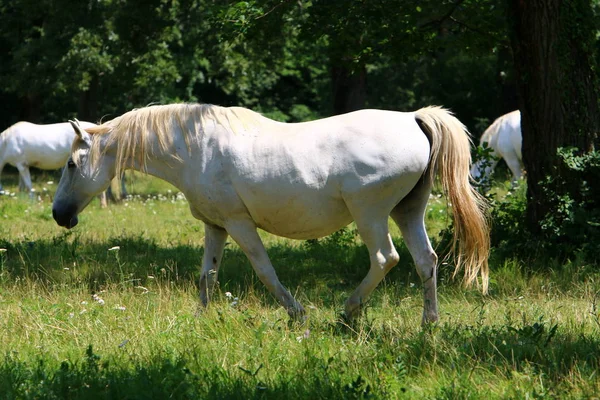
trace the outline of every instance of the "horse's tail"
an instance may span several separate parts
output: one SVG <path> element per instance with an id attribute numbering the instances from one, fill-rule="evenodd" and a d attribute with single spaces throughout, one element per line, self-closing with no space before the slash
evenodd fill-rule
<path id="1" fill-rule="evenodd" d="M 471 141 L 464 125 L 448 111 L 439 107 L 427 107 L 416 111 L 415 118 L 421 128 L 428 137 L 431 144 L 431 151 L 428 169 L 425 173 L 430 175 L 425 179 L 433 179 L 437 173 L 442 185 L 443 190 L 450 202 L 454 221 L 454 232 L 452 250 L 456 263 L 455 276 L 462 264 L 464 271 L 464 283 L 467 287 L 477 281 L 478 275 L 481 275 L 481 285 L 483 293 L 487 293 L 489 277 L 488 260 L 490 246 L 489 229 L 486 217 L 487 204 L 484 198 L 472 188 L 470 181 L 470 172 L 471 156 L 470 151 Z"/>

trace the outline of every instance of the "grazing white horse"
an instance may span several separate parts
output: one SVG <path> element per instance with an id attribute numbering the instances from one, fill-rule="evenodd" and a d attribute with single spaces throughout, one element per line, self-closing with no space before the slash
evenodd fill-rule
<path id="1" fill-rule="evenodd" d="M 512 174 L 514 182 L 518 180 L 523 176 L 522 147 L 521 120 L 520 111 L 516 110 L 497 118 L 484 132 L 480 140 L 480 146 L 486 146 L 492 149 L 491 155 L 496 159 L 492 160 L 480 160 L 473 164 L 471 171 L 472 176 L 476 179 L 486 178 L 490 178 L 492 173 L 500 158 L 504 159 Z"/>
<path id="2" fill-rule="evenodd" d="M 290 124 L 277 122 L 244 108 L 194 104 L 175 104 L 136 109 L 96 127 L 86 129 L 72 121 L 77 136 L 54 198 L 53 215 L 60 227 L 73 228 L 78 222 L 78 215 L 96 194 L 105 189 L 115 175 L 128 168 L 145 172 L 172 183 L 186 196 L 192 215 L 205 223 L 205 242 L 200 285 L 201 305 L 207 306 L 212 289 L 211 271 L 218 272 L 226 240 L 229 235 L 236 241 L 249 259 L 257 275 L 292 318 L 304 319 L 304 309 L 280 282 L 257 232 L 259 228 L 276 235 L 297 239 L 318 238 L 332 233 L 354 221 L 370 255 L 370 270 L 345 303 L 345 317 L 354 318 L 369 295 L 399 259 L 388 229 L 389 215 L 398 224 L 424 286 L 423 323 L 438 320 L 436 285 L 437 256 L 432 248 L 424 226 L 424 215 L 436 172 L 451 202 L 454 216 L 457 268 L 464 267 L 464 284 L 481 281 L 483 291 L 487 291 L 489 240 L 488 229 L 484 213 L 485 203 L 469 183 L 470 141 L 463 125 L 447 111 L 438 107 L 428 107 L 409 113 L 378 110 L 363 110 L 310 122 Z"/>
<path id="3" fill-rule="evenodd" d="M 32 183 L 29 166 L 45 170 L 52 170 L 62 168 L 69 157 L 72 143 L 75 137 L 72 127 L 68 122 L 42 125 L 21 121 L 8 128 L 0 134 L 0 173 L 7 162 L 17 168 L 19 172 L 19 184 L 20 190 L 32 191 Z M 81 121 L 83 129 L 97 126 L 93 123 Z M 0 191 L 2 187 L 0 182 Z"/>
<path id="4" fill-rule="evenodd" d="M 0 133 L 0 175 L 6 163 L 16 167 L 19 172 L 19 189 L 32 194 L 32 182 L 29 167 L 34 167 L 45 170 L 51 170 L 63 168 L 71 152 L 71 146 L 76 136 L 69 122 L 41 125 L 20 121 Z M 98 126 L 93 123 L 81 121 L 82 129 Z M 100 197 L 103 208 L 107 203 L 106 194 L 104 191 Z M 123 179 L 122 184 L 122 193 L 126 193 Z M 0 192 L 3 186 L 0 181 Z"/>

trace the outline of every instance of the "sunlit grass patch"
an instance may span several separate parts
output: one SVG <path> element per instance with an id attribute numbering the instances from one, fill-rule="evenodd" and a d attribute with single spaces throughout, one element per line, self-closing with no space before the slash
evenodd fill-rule
<path id="1" fill-rule="evenodd" d="M 577 260 L 562 264 L 526 265 L 516 259 L 491 258 L 490 295 L 484 296 L 475 289 L 465 290 L 451 278 L 452 265 L 440 265 L 439 286 L 440 322 L 424 329 L 420 326 L 423 303 L 422 288 L 413 263 L 396 227 L 389 224 L 401 260 L 366 302 L 363 316 L 350 327 L 339 320 L 346 299 L 368 271 L 369 256 L 352 225 L 330 237 L 312 241 L 291 241 L 260 232 L 280 279 L 307 309 L 308 319 L 305 324 L 289 323 L 288 316 L 255 275 L 246 257 L 235 243 L 227 244 L 212 304 L 198 316 L 197 284 L 203 249 L 204 226 L 191 217 L 186 200 L 172 188 L 140 176 L 131 181 L 148 192 L 131 191 L 131 197 L 104 210 L 94 202 L 81 215 L 79 226 L 70 231 L 57 227 L 51 217 L 51 192 L 39 201 L 20 196 L 0 196 L 0 357 L 0 392 L 7 398 L 287 398 L 291 399 L 322 398 L 590 398 L 599 391 L 600 313 L 597 303 L 600 277 L 594 267 Z M 434 194 L 428 205 L 426 220 L 435 247 L 438 232 L 448 225 L 445 199 Z"/>

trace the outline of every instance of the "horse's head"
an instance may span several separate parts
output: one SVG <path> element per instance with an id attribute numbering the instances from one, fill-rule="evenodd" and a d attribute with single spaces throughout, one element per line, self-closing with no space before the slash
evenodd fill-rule
<path id="1" fill-rule="evenodd" d="M 89 133 L 80 126 L 79 121 L 70 121 L 76 134 L 71 153 L 63 172 L 55 194 L 52 212 L 55 220 L 59 225 L 69 229 L 77 225 L 78 221 L 77 215 L 84 209 L 95 196 L 107 188 L 115 174 L 114 167 L 114 156 L 102 153 L 99 157 L 92 157 L 92 147 L 100 145 Z"/>

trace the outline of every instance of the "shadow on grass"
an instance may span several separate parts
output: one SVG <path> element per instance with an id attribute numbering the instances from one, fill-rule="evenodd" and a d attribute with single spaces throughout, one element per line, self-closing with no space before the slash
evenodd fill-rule
<path id="1" fill-rule="evenodd" d="M 236 368 L 230 371 L 213 364 L 199 366 L 193 361 L 180 356 L 169 356 L 157 357 L 149 362 L 141 363 L 137 362 L 121 367 L 102 360 L 101 356 L 93 353 L 90 345 L 83 359 L 78 362 L 64 361 L 58 366 L 52 367 L 48 365 L 40 358 L 35 366 L 7 357 L 0 366 L 0 391 L 5 399 L 36 398 L 87 399 L 237 399 L 308 399 L 363 398 L 364 394 L 374 394 L 370 385 L 363 381 L 350 380 L 346 383 L 341 376 L 321 375 L 319 371 L 309 370 L 278 376 L 275 381 L 264 381 L 259 378 L 258 374 Z M 383 397 L 375 395 L 367 398 Z"/>
<path id="2" fill-rule="evenodd" d="M 6 399 L 19 398 L 58 398 L 81 399 L 107 398 L 124 399 L 189 399 L 193 398 L 214 399 L 280 399 L 389 398 L 391 389 L 398 390 L 398 383 L 406 386 L 420 376 L 442 368 L 453 382 L 439 381 L 440 396 L 457 390 L 472 393 L 475 399 L 481 395 L 480 388 L 471 378 L 475 370 L 491 372 L 501 380 L 512 381 L 520 374 L 532 382 L 544 378 L 547 393 L 552 399 L 568 395 L 570 388 L 568 382 L 577 377 L 590 377 L 590 389 L 594 387 L 593 381 L 599 365 L 600 343 L 597 337 L 561 333 L 558 329 L 540 322 L 529 325 L 488 327 L 439 326 L 429 331 L 422 331 L 400 340 L 396 339 L 397 344 L 390 346 L 388 332 L 374 330 L 373 335 L 382 335 L 382 340 L 372 336 L 369 346 L 376 347 L 376 367 L 367 362 L 362 370 L 368 376 L 378 376 L 382 379 L 364 377 L 349 369 L 345 360 L 335 355 L 323 360 L 308 347 L 304 357 L 294 362 L 295 370 L 270 361 L 253 372 L 234 366 L 223 368 L 216 360 L 197 354 L 174 355 L 166 354 L 157 355 L 146 361 L 132 360 L 128 363 L 112 363 L 93 351 L 92 347 L 82 351 L 82 358 L 51 365 L 41 357 L 35 362 L 26 363 L 15 359 L 8 354 L 0 364 L 0 391 Z M 402 386 L 407 398 L 411 398 L 411 392 Z M 395 387 L 391 387 L 392 376 L 396 380 Z M 277 374 L 272 373 L 268 368 L 276 368 Z M 457 387 L 456 382 L 464 386 Z"/>
<path id="3" fill-rule="evenodd" d="M 146 285 L 149 279 L 167 281 L 184 286 L 197 283 L 200 272 L 203 248 L 187 245 L 180 245 L 164 247 L 144 237 L 116 237 L 103 242 L 81 242 L 76 233 L 66 231 L 50 240 L 24 241 L 0 240 L 0 247 L 8 250 L 0 255 L 0 273 L 13 279 L 34 280 L 49 285 L 78 282 L 94 291 L 107 284 L 126 280 L 138 285 Z M 267 250 L 281 281 L 289 288 L 324 286 L 334 291 L 354 290 L 368 272 L 369 258 L 366 248 L 361 244 L 338 244 L 324 240 L 298 243 L 294 245 L 280 244 L 269 246 Z M 263 287 L 252 269 L 250 262 L 242 251 L 228 243 L 219 274 L 220 289 L 225 290 L 235 289 L 242 290 L 250 285 L 259 290 Z M 404 282 L 418 282 L 411 256 L 400 241 L 396 245 L 401 257 L 401 263 L 388 275 L 388 279 Z"/>

